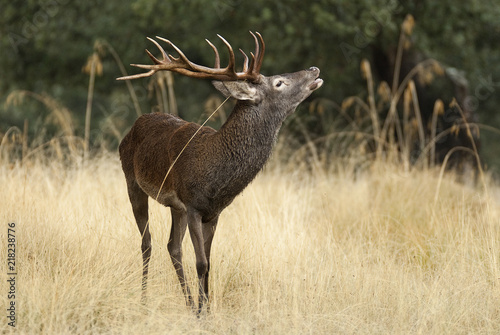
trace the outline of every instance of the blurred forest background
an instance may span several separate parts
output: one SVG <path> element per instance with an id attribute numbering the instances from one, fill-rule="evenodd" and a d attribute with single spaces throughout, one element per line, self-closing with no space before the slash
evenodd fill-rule
<path id="1" fill-rule="evenodd" d="M 493 170 L 500 168 L 500 134 L 500 117 L 497 111 L 500 100 L 500 5 L 494 0 L 435 1 L 429 0 L 325 0 L 305 1 L 295 0 L 255 1 L 233 0 L 136 0 L 130 1 L 0 0 L 0 136 L 15 128 L 28 140 L 24 145 L 32 149 L 55 137 L 76 136 L 88 141 L 90 148 L 106 148 L 113 151 L 139 114 L 157 110 L 173 112 L 190 121 L 200 122 L 223 101 L 209 81 L 191 79 L 177 75 L 135 80 L 128 84 L 114 80 L 121 75 L 140 72 L 129 63 L 150 64 L 144 48 L 157 55 L 156 47 L 145 38 L 161 36 L 171 40 L 195 63 L 213 66 L 213 52 L 203 39 L 208 38 L 220 48 L 223 65 L 228 56 L 216 34 L 224 36 L 235 49 L 241 48 L 247 52 L 253 51 L 254 43 L 248 31 L 260 31 L 266 42 L 266 55 L 261 73 L 267 75 L 298 71 L 314 65 L 320 68 L 325 85 L 302 104 L 283 130 L 291 135 L 290 145 L 298 145 L 330 136 L 335 147 L 335 138 L 331 134 L 353 128 L 352 122 L 363 113 L 362 103 L 356 107 L 355 100 L 371 102 L 367 81 L 373 74 L 377 111 L 382 114 L 389 110 L 383 88 L 392 87 L 398 46 L 403 42 L 400 80 L 419 62 L 432 58 L 441 64 L 415 78 L 422 123 L 427 132 L 434 112 L 441 115 L 442 126 L 434 125 L 434 136 L 442 130 L 457 135 L 461 118 L 449 116 L 458 113 L 447 107 L 455 96 L 468 122 L 479 125 L 473 133 L 481 142 L 481 158 Z M 231 109 L 227 107 L 210 125 L 217 127 Z M 402 29 L 402 24 L 409 13 L 414 20 Z M 441 111 L 436 111 L 435 100 L 442 99 Z M 374 123 L 363 123 L 367 127 L 374 127 Z"/>

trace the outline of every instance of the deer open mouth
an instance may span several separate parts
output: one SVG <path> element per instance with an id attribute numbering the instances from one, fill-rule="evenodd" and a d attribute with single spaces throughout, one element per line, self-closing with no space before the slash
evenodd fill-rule
<path id="1" fill-rule="evenodd" d="M 316 78 L 313 82 L 313 83 L 310 84 L 309 89 L 311 90 L 315 90 L 322 86 L 323 82 L 324 81 L 320 78 Z"/>

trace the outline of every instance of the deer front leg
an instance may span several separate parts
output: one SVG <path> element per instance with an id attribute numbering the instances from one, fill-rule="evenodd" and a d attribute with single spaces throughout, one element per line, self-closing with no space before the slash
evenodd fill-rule
<path id="1" fill-rule="evenodd" d="M 187 214 L 183 211 L 171 208 L 172 223 L 169 241 L 167 247 L 173 264 L 186 299 L 186 304 L 194 309 L 194 302 L 188 285 L 185 276 L 182 263 L 182 243 L 187 227 Z"/>
<path id="2" fill-rule="evenodd" d="M 208 262 L 205 251 L 201 217 L 196 211 L 192 210 L 188 212 L 188 220 L 189 230 L 195 253 L 196 257 L 196 267 L 198 276 L 199 286 L 198 309 L 198 314 L 202 311 L 203 305 L 207 299 L 205 292 L 205 282 L 206 276 L 208 272 Z"/>
<path id="3" fill-rule="evenodd" d="M 210 263 L 210 259 L 211 247 L 216 228 L 218 220 L 218 216 L 209 222 L 202 224 L 202 227 L 204 243 L 205 253 L 207 261 L 207 271 L 203 279 L 203 283 L 204 295 L 207 302 L 207 312 L 210 308 L 209 304 L 210 300 L 209 299 L 209 281 Z"/>

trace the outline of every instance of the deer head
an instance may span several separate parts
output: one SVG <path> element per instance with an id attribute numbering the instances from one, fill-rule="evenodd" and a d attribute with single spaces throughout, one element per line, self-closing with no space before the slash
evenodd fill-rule
<path id="1" fill-rule="evenodd" d="M 154 43 L 161 52 L 162 60 L 158 59 L 147 50 L 147 54 L 153 60 L 154 65 L 131 64 L 136 67 L 149 70 L 148 72 L 118 78 L 118 80 L 127 80 L 148 77 L 159 71 L 165 70 L 179 73 L 192 78 L 212 79 L 215 87 L 226 97 L 230 96 L 240 101 L 244 101 L 257 105 L 264 101 L 270 104 L 269 108 L 281 111 L 284 118 L 294 111 L 298 104 L 308 97 L 313 91 L 322 86 L 323 80 L 318 78 L 320 70 L 315 67 L 303 71 L 267 77 L 260 74 L 265 50 L 265 43 L 260 33 L 251 33 L 255 42 L 255 53 L 251 53 L 251 62 L 243 50 L 239 49 L 244 57 L 243 72 L 236 72 L 235 54 L 231 46 L 222 36 L 218 35 L 229 51 L 229 62 L 225 68 L 220 68 L 220 58 L 218 50 L 207 38 L 206 42 L 211 46 L 215 54 L 215 67 L 211 68 L 196 64 L 190 61 L 179 48 L 169 40 L 157 36 L 158 39 L 167 43 L 179 54 L 178 58 L 166 53 L 156 40 L 148 37 L 150 41 Z M 269 99 L 272 97 L 280 97 L 276 99 Z"/>

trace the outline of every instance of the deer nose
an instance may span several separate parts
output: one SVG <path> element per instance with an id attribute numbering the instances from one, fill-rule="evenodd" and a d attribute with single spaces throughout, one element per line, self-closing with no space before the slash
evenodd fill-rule
<path id="1" fill-rule="evenodd" d="M 320 72 L 319 68 L 318 68 L 314 66 L 312 67 L 311 67 L 307 70 L 309 71 L 319 72 L 318 73 Z"/>

